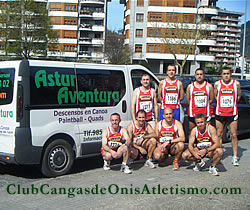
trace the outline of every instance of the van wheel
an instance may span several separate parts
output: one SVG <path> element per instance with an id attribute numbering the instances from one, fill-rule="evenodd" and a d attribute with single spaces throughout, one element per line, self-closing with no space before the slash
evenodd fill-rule
<path id="1" fill-rule="evenodd" d="M 42 165 L 41 170 L 42 174 L 46 176 L 47 177 L 54 177 L 58 176 L 63 175 L 69 172 L 69 171 L 73 165 L 74 159 L 73 151 L 71 145 L 64 140 L 58 139 L 49 144 L 45 150 L 42 161 Z"/>
<path id="2" fill-rule="evenodd" d="M 223 143 L 225 143 L 230 142 L 232 138 L 231 138 L 229 126 L 227 125 L 224 126 L 222 141 L 223 139 Z"/>

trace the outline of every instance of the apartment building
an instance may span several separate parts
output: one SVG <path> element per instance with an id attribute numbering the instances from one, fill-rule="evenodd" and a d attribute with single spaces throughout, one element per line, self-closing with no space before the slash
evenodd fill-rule
<path id="1" fill-rule="evenodd" d="M 238 66 L 239 68 L 240 48 L 240 40 L 241 32 L 240 19 L 243 14 L 241 13 L 224 10 L 220 9 L 219 11 L 218 9 L 218 16 L 216 16 L 212 17 L 213 22 L 217 24 L 217 30 L 214 34 L 216 38 L 216 45 L 211 47 L 210 48 L 210 52 L 212 52 L 216 57 L 215 64 L 218 65 L 216 66 L 221 65 L 225 66 L 226 65 L 230 67 L 235 71 Z"/>
<path id="2" fill-rule="evenodd" d="M 210 1 L 198 0 L 129 0 L 119 1 L 125 5 L 124 22 L 124 28 L 126 37 L 125 44 L 129 47 L 132 52 L 132 61 L 138 61 L 143 60 L 147 61 L 151 69 L 155 73 L 163 73 L 165 70 L 167 65 L 174 62 L 174 57 L 168 50 L 153 28 L 156 24 L 161 28 L 170 28 L 168 23 L 170 18 L 174 22 L 178 22 L 181 20 L 185 19 L 191 28 L 195 28 L 196 22 L 201 15 L 203 15 L 208 23 L 203 27 L 210 31 L 216 31 L 217 26 L 211 22 L 211 18 L 218 15 L 218 10 L 215 8 L 211 8 Z M 209 52 L 209 47 L 216 45 L 216 41 L 213 38 L 201 39 L 194 48 L 193 53 L 188 56 L 186 64 L 185 64 L 183 73 L 193 73 L 197 67 L 197 63 L 202 67 L 204 67 L 206 62 L 214 62 L 216 57 Z M 183 60 L 185 55 L 181 54 L 177 54 L 177 60 Z"/>
<path id="3" fill-rule="evenodd" d="M 87 60 L 98 62 L 103 62 L 104 58 L 104 43 L 106 23 L 106 14 L 107 2 L 111 0 L 34 0 L 36 1 L 45 3 L 48 9 L 50 18 L 53 26 L 53 30 L 57 31 L 59 35 L 59 46 L 57 50 L 52 52 L 48 51 L 48 56 L 55 57 L 78 59 Z M 0 50 L 4 47 L 0 44 Z M 7 0 L 1 0 L 1 2 L 5 2 Z"/>
<path id="4" fill-rule="evenodd" d="M 72 58 L 88 60 L 99 62 L 103 61 L 104 57 L 104 43 L 106 23 L 106 12 L 107 0 L 48 0 L 49 15 L 51 19 L 53 25 L 53 29 L 58 31 L 60 35 L 59 44 L 60 42 L 60 50 L 56 53 L 51 53 L 52 57 L 54 55 L 62 57 L 72 57 Z"/>

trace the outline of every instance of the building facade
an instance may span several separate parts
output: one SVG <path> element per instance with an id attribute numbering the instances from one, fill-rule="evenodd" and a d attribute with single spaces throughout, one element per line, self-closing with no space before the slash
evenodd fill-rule
<path id="1" fill-rule="evenodd" d="M 210 51 L 214 54 L 216 58 L 215 63 L 218 67 L 220 65 L 224 66 L 226 65 L 230 67 L 235 71 L 239 66 L 240 51 L 241 26 L 239 25 L 240 21 L 240 17 L 244 14 L 241 13 L 224 10 L 220 9 L 219 11 L 218 9 L 218 16 L 216 16 L 212 17 L 213 22 L 217 24 L 217 30 L 214 34 L 216 38 L 216 45 L 211 47 L 210 46 Z"/>
<path id="2" fill-rule="evenodd" d="M 98 62 L 103 62 L 104 58 L 104 43 L 106 24 L 106 20 L 107 2 L 110 0 L 34 0 L 36 1 L 45 3 L 48 9 L 48 13 L 54 30 L 58 32 L 59 36 L 59 44 L 58 49 L 52 52 L 48 51 L 48 56 L 54 57 L 78 59 L 87 60 Z M 4 2 L 7 0 L 3 0 L 0 2 Z"/>
<path id="3" fill-rule="evenodd" d="M 169 25 L 169 20 L 178 24 L 181 20 L 185 20 L 192 30 L 195 30 L 196 24 L 201 15 L 205 17 L 207 23 L 202 27 L 209 31 L 216 31 L 217 26 L 211 22 L 211 18 L 218 15 L 218 10 L 215 8 L 211 8 L 210 1 L 184 0 L 130 0 L 126 0 L 120 2 L 125 4 L 124 23 L 124 29 L 126 37 L 126 44 L 132 52 L 132 60 L 135 61 L 145 60 L 149 65 L 151 69 L 154 73 L 163 73 L 169 63 L 174 63 L 174 56 L 169 52 L 164 43 L 157 33 L 153 28 L 157 25 L 161 29 L 172 29 Z M 206 62 L 214 62 L 216 57 L 209 52 L 209 47 L 217 45 L 215 40 L 213 37 L 204 39 L 198 41 L 192 53 L 188 56 L 186 64 L 185 64 L 183 73 L 192 73 L 199 65 L 203 68 Z M 181 60 L 185 59 L 184 54 L 177 54 L 177 59 Z"/>

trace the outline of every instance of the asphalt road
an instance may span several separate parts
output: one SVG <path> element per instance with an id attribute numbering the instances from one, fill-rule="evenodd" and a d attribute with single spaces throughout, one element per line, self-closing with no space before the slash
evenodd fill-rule
<path id="1" fill-rule="evenodd" d="M 1 176 L 0 185 L 0 209 L 119 209 L 196 209 L 200 208 L 205 209 L 250 209 L 250 135 L 243 136 L 239 143 L 240 166 L 236 167 L 232 166 L 231 161 L 232 150 L 230 142 L 223 145 L 225 153 L 222 161 L 218 166 L 220 176 L 216 177 L 208 173 L 208 168 L 211 161 L 206 160 L 206 168 L 199 172 L 192 172 L 193 163 L 181 161 L 179 171 L 172 171 L 172 165 L 150 169 L 144 166 L 142 161 L 137 161 L 131 165 L 133 172 L 130 176 L 119 171 L 120 168 L 119 161 L 114 162 L 111 171 L 103 171 L 101 157 L 77 160 L 71 174 L 55 178 L 43 178 L 37 168 L 33 166 L 4 166 L 0 165 L 0 172 Z M 169 161 L 170 165 L 172 161 L 170 157 Z"/>

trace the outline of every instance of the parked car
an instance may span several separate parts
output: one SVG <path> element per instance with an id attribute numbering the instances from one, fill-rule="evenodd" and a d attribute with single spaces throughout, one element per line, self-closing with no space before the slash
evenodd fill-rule
<path id="1" fill-rule="evenodd" d="M 240 82 L 241 89 L 245 89 L 250 91 L 250 81 L 248 80 L 238 79 L 240 80 L 236 80 Z"/>
<path id="2" fill-rule="evenodd" d="M 241 89 L 241 97 L 239 102 L 238 103 L 238 117 L 239 115 L 238 122 L 238 135 L 246 133 L 250 133 L 250 127 L 248 123 L 249 123 L 250 117 L 250 91 L 243 89 Z M 186 100 L 186 96 L 185 96 L 181 103 L 184 113 L 184 124 L 183 122 L 184 129 L 186 136 L 186 140 L 188 140 L 189 131 L 188 116 L 188 106 Z M 225 125 L 223 133 L 223 143 L 228 142 L 231 140 L 230 133 L 229 129 L 227 125 Z M 215 126 L 215 110 L 216 104 L 215 102 L 211 105 L 212 111 L 212 115 L 211 124 Z"/>

